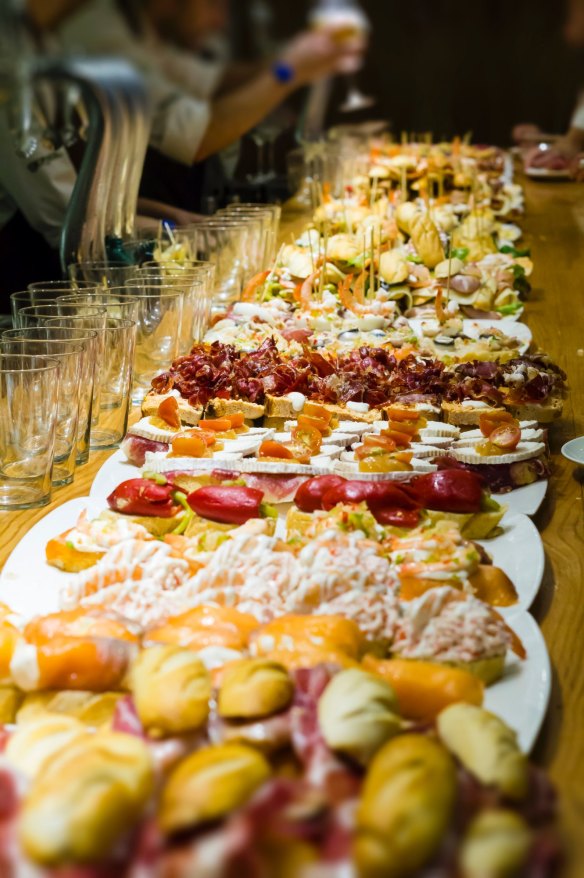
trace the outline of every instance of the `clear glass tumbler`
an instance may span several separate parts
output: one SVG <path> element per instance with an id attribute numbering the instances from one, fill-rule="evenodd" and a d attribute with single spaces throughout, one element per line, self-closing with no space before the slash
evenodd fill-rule
<path id="1" fill-rule="evenodd" d="M 58 409 L 60 364 L 57 359 L 45 357 L 14 354 L 0 354 L 0 509 L 10 510 L 31 508 L 48 504 L 51 496 L 55 437 Z"/>
<path id="2" fill-rule="evenodd" d="M 61 340 L 33 340 L 22 338 L 2 338 L 0 345 L 0 353 L 48 357 L 57 360 L 60 366 L 60 373 L 52 482 L 53 486 L 62 486 L 72 482 L 75 474 L 77 451 L 77 442 L 84 359 L 86 353 L 83 345 Z"/>
<path id="3" fill-rule="evenodd" d="M 99 336 L 97 331 L 79 326 L 69 327 L 58 326 L 31 327 L 23 329 L 10 329 L 2 331 L 2 340 L 20 339 L 61 342 L 65 344 L 72 344 L 82 346 L 84 353 L 81 363 L 81 372 L 79 384 L 79 412 L 76 447 L 77 449 L 76 460 L 78 466 L 87 462 L 89 455 L 89 445 L 91 428 L 95 366 L 99 349 Z"/>

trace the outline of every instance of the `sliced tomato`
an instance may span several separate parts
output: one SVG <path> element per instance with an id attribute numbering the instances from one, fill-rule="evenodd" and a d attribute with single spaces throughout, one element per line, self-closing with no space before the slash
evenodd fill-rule
<path id="1" fill-rule="evenodd" d="M 238 428 L 244 425 L 245 417 L 244 412 L 238 412 L 227 416 L 226 415 L 226 419 L 230 421 L 231 428 Z"/>
<path id="2" fill-rule="evenodd" d="M 359 472 L 393 472 L 404 471 L 408 472 L 412 470 L 411 466 L 408 462 L 399 460 L 395 454 L 394 455 L 383 453 L 383 454 L 364 457 L 359 462 Z"/>
<path id="3" fill-rule="evenodd" d="M 492 432 L 503 423 L 516 423 L 516 421 L 510 413 L 505 411 L 482 413 L 479 418 L 479 427 L 482 434 L 485 438 L 489 438 Z"/>
<path id="4" fill-rule="evenodd" d="M 396 451 L 396 442 L 390 437 L 382 433 L 380 434 L 368 434 L 363 437 L 363 445 L 367 447 L 375 447 L 383 449 L 388 452 Z"/>
<path id="5" fill-rule="evenodd" d="M 203 430 L 208 430 L 216 432 L 224 432 L 230 430 L 232 426 L 230 419 L 227 417 L 221 417 L 223 418 L 205 419 L 200 420 L 198 426 Z"/>
<path id="6" fill-rule="evenodd" d="M 302 412 L 302 414 L 313 418 L 317 418 L 323 421 L 328 425 L 332 419 L 332 413 L 327 410 L 324 406 L 309 400 L 305 402 Z"/>
<path id="7" fill-rule="evenodd" d="M 297 422 L 298 426 L 302 428 L 315 429 L 321 434 L 329 432 L 328 422 L 319 418 L 309 416 L 301 413 L 298 417 Z"/>
<path id="8" fill-rule="evenodd" d="M 258 453 L 260 457 L 268 457 L 282 459 L 294 459 L 294 454 L 288 447 L 281 443 L 273 440 L 264 440 L 261 444 Z"/>
<path id="9" fill-rule="evenodd" d="M 420 424 L 418 420 L 406 420 L 395 422 L 391 418 L 389 422 L 389 430 L 393 430 L 413 436 L 417 435 L 420 428 Z"/>
<path id="10" fill-rule="evenodd" d="M 292 429 L 292 438 L 294 442 L 304 446 L 309 450 L 311 454 L 317 454 L 320 449 L 322 442 L 322 436 L 318 429 L 311 427 L 298 425 Z"/>
<path id="11" fill-rule="evenodd" d="M 204 439 L 199 436 L 179 436 L 172 440 L 172 454 L 182 456 L 203 457 L 208 447 Z"/>
<path id="12" fill-rule="evenodd" d="M 393 407 L 388 411 L 388 419 L 391 421 L 411 421 L 417 419 L 415 411 L 411 409 L 401 409 Z"/>
<path id="13" fill-rule="evenodd" d="M 158 417 L 160 418 L 172 428 L 180 428 L 181 424 L 178 402 L 174 396 L 169 396 L 160 403 L 157 412 Z"/>
<path id="14" fill-rule="evenodd" d="M 521 439 L 521 429 L 517 424 L 511 423 L 504 423 L 497 427 L 489 436 L 489 442 L 499 448 L 507 450 L 512 450 L 516 448 Z"/>
<path id="15" fill-rule="evenodd" d="M 191 430 L 185 431 L 185 435 L 190 436 L 195 436 L 203 440 L 207 446 L 211 446 L 216 444 L 217 438 L 215 433 L 211 431 L 200 430 L 199 428 L 194 428 Z"/>
<path id="16" fill-rule="evenodd" d="M 392 439 L 396 446 L 397 447 L 407 447 L 410 445 L 412 437 L 407 433 L 393 429 L 389 429 L 384 431 L 384 435 Z"/>

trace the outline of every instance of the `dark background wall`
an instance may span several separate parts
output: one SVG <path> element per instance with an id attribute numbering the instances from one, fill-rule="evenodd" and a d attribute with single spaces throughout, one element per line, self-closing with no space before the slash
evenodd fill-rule
<path id="1" fill-rule="evenodd" d="M 546 130 L 565 131 L 580 86 L 584 86 L 584 54 L 565 47 L 562 36 L 565 0 L 361 0 L 372 22 L 371 47 L 367 63 L 358 80 L 364 91 L 379 98 L 376 107 L 365 115 L 392 120 L 394 131 L 432 131 L 436 138 L 472 130 L 475 141 L 507 143 L 512 125 L 524 121 L 536 122 Z M 273 14 L 273 35 L 283 38 L 304 26 L 309 5 L 308 0 L 268 0 Z M 245 16 L 247 0 L 235 0 L 238 16 Z M 238 30 L 244 44 L 251 38 L 243 23 Z M 332 113 L 330 121 L 349 120 Z M 340 83 L 337 104 L 343 95 Z"/>

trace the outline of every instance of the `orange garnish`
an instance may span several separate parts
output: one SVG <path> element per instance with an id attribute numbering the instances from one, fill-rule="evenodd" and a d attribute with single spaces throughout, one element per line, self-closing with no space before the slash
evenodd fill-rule
<path id="1" fill-rule="evenodd" d="M 230 419 L 227 417 L 221 417 L 223 418 L 207 419 L 200 420 L 198 426 L 203 430 L 209 430 L 217 432 L 224 432 L 230 430 L 232 426 Z"/>
<path id="2" fill-rule="evenodd" d="M 176 429 L 180 428 L 181 424 L 178 402 L 174 396 L 169 396 L 162 401 L 158 407 L 156 415 L 171 427 Z"/>
<path id="3" fill-rule="evenodd" d="M 289 460 L 294 459 L 294 455 L 290 449 L 281 443 L 273 440 L 264 440 L 261 444 L 258 453 L 259 457 L 269 457 Z"/>
<path id="4" fill-rule="evenodd" d="M 180 436 L 175 438 L 172 442 L 172 451 L 174 455 L 200 458 L 204 456 L 207 450 L 207 444 L 204 439 L 198 436 L 193 435 L 191 436 Z"/>

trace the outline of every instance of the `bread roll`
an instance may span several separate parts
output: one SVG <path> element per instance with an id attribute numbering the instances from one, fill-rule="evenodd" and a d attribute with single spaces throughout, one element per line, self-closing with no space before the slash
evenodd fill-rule
<path id="1" fill-rule="evenodd" d="M 412 217 L 410 225 L 410 233 L 412 242 L 424 264 L 429 268 L 433 268 L 444 260 L 445 256 L 438 230 L 432 220 L 427 214 L 418 213 Z"/>
<path id="2" fill-rule="evenodd" d="M 141 721 L 151 735 L 159 737 L 187 732 L 201 727 L 207 721 L 211 691 L 211 680 L 203 662 L 194 652 L 175 645 L 161 645 L 144 649 L 138 656 L 131 669 L 131 686 L 137 711 Z"/>
<path id="3" fill-rule="evenodd" d="M 520 815 L 512 811 L 500 809 L 486 811 L 478 815 L 471 823 L 462 844 L 460 855 L 460 867 L 463 878 L 514 878 L 523 873 L 532 841 L 532 834 L 528 826 Z"/>
<path id="4" fill-rule="evenodd" d="M 391 686 L 378 676 L 359 669 L 347 669 L 335 675 L 318 701 L 318 718 L 321 731 L 329 747 L 346 755 L 363 765 L 367 765 L 382 744 L 400 731 L 401 723 L 398 713 L 397 698 Z"/>
<path id="5" fill-rule="evenodd" d="M 89 730 L 78 720 L 69 716 L 48 715 L 19 727 L 9 739 L 5 753 L 8 762 L 27 777 L 31 778 L 36 776 L 46 763 L 51 761 L 55 755 L 63 749 L 75 745 L 79 740 L 86 739 L 90 734 Z"/>
<path id="6" fill-rule="evenodd" d="M 169 834 L 223 817 L 245 803 L 258 788 L 269 779 L 271 772 L 270 766 L 266 759 L 254 748 L 234 743 L 227 743 L 197 751 L 182 762 L 172 773 L 162 794 L 159 813 L 159 822 L 164 832 Z"/>
<path id="7" fill-rule="evenodd" d="M 132 828 L 140 816 L 153 790 L 154 778 L 150 753 L 146 744 L 140 739 L 130 735 L 107 732 L 95 734 L 86 734 L 44 763 L 24 800 L 19 829 L 22 846 L 27 855 L 36 862 L 49 866 L 73 863 L 85 863 L 106 859 L 123 835 Z"/>
<path id="8" fill-rule="evenodd" d="M 460 761 L 468 771 L 486 785 L 495 787 L 506 796 L 514 800 L 520 800 L 525 797 L 528 787 L 528 760 L 519 748 L 515 732 L 498 717 L 481 707 L 467 704 L 455 704 L 442 711 L 437 718 L 437 727 L 440 738 L 447 747 Z"/>
<path id="9" fill-rule="evenodd" d="M 416 733 L 396 737 L 383 746 L 373 759 L 365 780 L 358 808 L 354 852 L 359 878 L 406 878 L 426 864 L 436 853 L 452 816 L 456 789 L 456 772 L 453 760 L 441 745 L 428 737 Z"/>
<path id="10" fill-rule="evenodd" d="M 250 719 L 268 716 L 287 707 L 291 701 L 294 693 L 294 685 L 283 665 L 265 658 L 247 658 L 229 664 L 223 672 L 221 686 L 218 696 L 218 713 L 225 718 L 240 718 Z"/>
<path id="11" fill-rule="evenodd" d="M 397 249 L 392 249 L 382 253 L 379 266 L 380 276 L 382 280 L 389 284 L 394 284 L 401 283 L 407 280 L 410 272 L 407 260 L 401 251 Z"/>
<path id="12" fill-rule="evenodd" d="M 16 688 L 9 686 L 0 686 L 0 724 L 14 723 L 24 695 Z"/>
<path id="13" fill-rule="evenodd" d="M 409 235 L 411 232 L 411 224 L 414 217 L 420 214 L 420 209 L 412 201 L 405 201 L 398 206 L 395 213 L 395 218 L 399 229 Z"/>
<path id="14" fill-rule="evenodd" d="M 56 692 L 52 691 L 28 694 L 24 699 L 17 713 L 16 721 L 20 724 L 34 721 L 52 714 L 56 714 L 72 716 L 88 726 L 98 728 L 110 724 L 113 718 L 117 702 L 125 695 L 120 692 L 113 692 L 95 693 L 87 691 L 64 690 Z"/>

